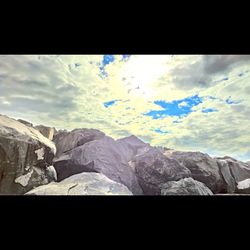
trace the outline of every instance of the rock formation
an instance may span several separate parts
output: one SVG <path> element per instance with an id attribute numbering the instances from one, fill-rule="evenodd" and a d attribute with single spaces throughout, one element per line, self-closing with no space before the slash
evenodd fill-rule
<path id="1" fill-rule="evenodd" d="M 169 158 L 162 153 L 164 152 L 156 148 L 150 148 L 149 150 L 143 153 L 136 156 L 135 157 L 132 162 L 132 165 L 134 165 L 136 175 L 138 178 L 139 183 L 143 190 L 144 194 L 151 195 L 160 195 L 160 186 L 164 183 L 170 181 L 175 181 L 187 177 L 191 175 L 191 171 L 177 161 L 177 160 Z"/>
<path id="2" fill-rule="evenodd" d="M 53 128 L 40 125 L 34 127 L 30 122 L 12 119 L 6 116 L 0 115 L 0 194 L 32 194 L 37 195 L 41 194 L 70 195 L 124 195 L 200 195 L 223 194 L 250 194 L 250 167 L 249 162 L 244 163 L 228 156 L 211 158 L 208 154 L 197 152 L 190 152 L 178 151 L 164 147 L 153 147 L 133 135 L 116 140 L 95 129 L 75 129 L 71 131 L 63 130 L 57 131 Z"/>
<path id="3" fill-rule="evenodd" d="M 197 181 L 192 178 L 188 177 L 190 178 L 185 178 L 178 181 L 171 181 L 164 183 L 161 187 L 161 195 L 213 195 L 212 191 L 201 182 Z"/>
<path id="4" fill-rule="evenodd" d="M 56 158 L 54 160 L 54 165 L 57 172 L 58 180 L 60 181 L 74 174 L 85 172 L 97 172 L 105 175 L 112 180 L 125 185 L 134 194 L 142 194 L 142 191 L 138 183 L 134 172 L 125 159 L 124 153 L 120 148 L 120 144 L 110 137 L 106 136 L 101 132 L 97 130 L 73 130 L 72 133 L 60 134 L 54 140 L 59 151 Z"/>
<path id="5" fill-rule="evenodd" d="M 25 195 L 132 195 L 132 194 L 127 187 L 119 183 L 113 181 L 109 179 L 104 175 L 99 173 L 82 173 L 80 174 L 74 175 L 58 183 L 53 182 L 47 185 L 45 185 L 35 188 L 27 193 Z"/>
<path id="6" fill-rule="evenodd" d="M 250 166 L 247 164 L 243 162 L 237 160 L 231 157 L 226 156 L 224 157 L 218 157 L 216 158 L 221 171 L 223 177 L 227 184 L 227 189 L 228 193 L 232 193 L 237 192 L 237 185 L 242 181 L 246 179 L 250 178 Z"/>
<path id="7" fill-rule="evenodd" d="M 22 119 L 19 119 L 16 121 L 20 122 L 29 127 L 33 127 L 33 124 L 29 122 Z"/>
<path id="8" fill-rule="evenodd" d="M 0 194 L 23 194 L 34 187 L 48 183 L 54 179 L 51 173 L 53 167 L 51 167 L 53 158 L 56 152 L 56 148 L 53 142 L 44 137 L 44 136 L 35 129 L 27 126 L 22 123 L 10 118 L 6 116 L 0 115 Z"/>
<path id="9" fill-rule="evenodd" d="M 37 125 L 39 126 L 35 126 L 35 130 L 36 129 L 44 136 L 50 140 L 52 140 L 55 132 L 55 128 L 48 127 L 43 125 Z"/>
<path id="10" fill-rule="evenodd" d="M 176 160 L 180 163 L 182 164 L 191 171 L 191 177 L 194 179 L 203 183 L 210 189 L 215 193 L 222 192 L 225 188 L 225 184 L 222 176 L 219 169 L 216 159 L 214 159 L 208 155 L 200 152 L 185 152 L 172 150 L 170 151 L 165 151 L 165 155 L 171 158 Z"/>

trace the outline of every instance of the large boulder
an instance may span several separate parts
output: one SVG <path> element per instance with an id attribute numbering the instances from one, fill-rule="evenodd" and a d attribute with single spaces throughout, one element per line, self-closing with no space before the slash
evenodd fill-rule
<path id="1" fill-rule="evenodd" d="M 234 177 L 233 177 L 229 166 L 227 161 L 225 160 L 217 160 L 217 163 L 219 167 L 221 174 L 222 175 L 225 182 L 226 189 L 225 187 L 225 189 L 227 193 L 234 193 L 236 189 L 236 183 Z"/>
<path id="2" fill-rule="evenodd" d="M 132 194 L 127 187 L 119 183 L 113 181 L 109 179 L 104 175 L 99 173 L 83 173 L 74 175 L 58 183 L 53 182 L 49 184 L 38 187 L 25 194 L 27 195 L 132 195 Z"/>
<path id="3" fill-rule="evenodd" d="M 23 194 L 34 187 L 41 185 L 46 184 L 55 179 L 51 173 L 52 171 L 52 161 L 56 152 L 56 148 L 53 142 L 43 136 L 40 132 L 33 128 L 27 126 L 22 123 L 10 118 L 6 116 L 0 115 L 0 194 Z"/>
<path id="4" fill-rule="evenodd" d="M 228 188 L 228 193 L 231 193 L 238 192 L 237 187 L 237 186 L 240 182 L 250 178 L 250 166 L 246 163 L 237 160 L 231 157 L 227 156 L 223 157 L 217 157 L 216 159 L 220 168 L 222 174 L 227 184 Z"/>
<path id="5" fill-rule="evenodd" d="M 219 170 L 219 167 L 217 163 L 217 160 L 212 158 L 208 155 L 200 152 L 187 152 L 171 150 L 169 151 L 165 151 L 165 155 L 166 155 L 172 159 L 174 159 L 178 161 L 178 162 L 182 164 L 191 171 L 191 177 L 194 179 L 199 181 L 203 183 L 211 190 L 215 193 L 224 192 L 225 188 L 225 183 L 221 174 Z"/>
<path id="6" fill-rule="evenodd" d="M 161 190 L 160 186 L 164 183 L 168 181 L 175 181 L 190 176 L 191 172 L 184 166 L 174 159 L 169 158 L 164 155 L 162 150 L 155 148 L 151 148 L 146 152 L 135 156 L 131 164 L 135 170 L 136 175 L 138 179 L 140 185 L 143 190 L 143 193 L 147 195 L 160 195 L 160 190 Z"/>
<path id="7" fill-rule="evenodd" d="M 35 126 L 35 130 L 36 129 L 44 136 L 50 140 L 53 140 L 53 137 L 55 132 L 55 128 L 49 127 L 42 125 L 37 125 L 39 126 Z"/>
<path id="8" fill-rule="evenodd" d="M 56 146 L 57 150 L 57 152 L 56 157 L 60 157 L 63 153 L 67 152 L 79 146 L 83 145 L 88 142 L 95 140 L 97 140 L 105 136 L 106 135 L 102 132 L 96 129 L 88 129 L 85 128 L 81 129 L 75 129 L 70 132 L 65 131 L 59 132 L 54 136 L 53 140 Z"/>
<path id="9" fill-rule="evenodd" d="M 121 151 L 123 156 L 124 156 L 124 160 L 128 162 L 132 160 L 135 155 L 140 154 L 146 152 L 150 147 L 150 145 L 149 144 L 144 142 L 135 136 L 133 135 L 131 135 L 131 136 L 116 140 L 118 146 L 120 151 Z"/>
<path id="10" fill-rule="evenodd" d="M 190 178 L 185 178 L 178 181 L 170 181 L 166 183 L 164 183 L 161 187 L 161 195 L 213 195 L 212 191 L 207 187 L 206 187 L 204 183 L 197 181 L 192 178 L 188 177 Z"/>
<path id="11" fill-rule="evenodd" d="M 57 172 L 58 181 L 60 181 L 72 175 L 83 172 L 97 172 L 105 175 L 112 180 L 125 185 L 134 194 L 142 194 L 142 191 L 138 183 L 134 172 L 127 162 L 117 142 L 110 137 L 104 136 L 100 133 L 96 135 L 91 134 L 85 138 L 84 134 L 78 138 L 75 133 L 70 137 L 66 132 L 65 137 L 70 139 L 71 137 L 73 141 L 68 140 L 68 146 L 62 135 L 56 144 L 61 153 L 54 160 L 54 165 Z M 64 143 L 61 146 L 60 141 Z"/>

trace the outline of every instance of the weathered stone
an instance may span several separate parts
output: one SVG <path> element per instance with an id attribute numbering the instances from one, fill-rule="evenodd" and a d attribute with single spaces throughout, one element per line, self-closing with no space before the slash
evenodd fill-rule
<path id="1" fill-rule="evenodd" d="M 49 127 L 42 125 L 37 125 L 39 126 L 35 126 L 35 130 L 36 129 L 44 136 L 50 140 L 53 140 L 53 137 L 55 132 L 55 128 Z"/>
<path id="2" fill-rule="evenodd" d="M 33 128 L 27 126 L 22 123 L 10 118 L 6 116 L 0 115 L 0 194 L 22 194 L 28 191 L 35 186 L 46 184 L 52 179 L 47 176 L 47 167 L 52 165 L 52 160 L 56 152 L 56 149 L 54 143 L 43 136 L 40 132 Z"/>
<path id="3" fill-rule="evenodd" d="M 33 124 L 27 121 L 20 119 L 17 120 L 17 121 L 22 123 L 27 126 L 32 127 L 33 127 Z"/>
<path id="4" fill-rule="evenodd" d="M 88 142 L 99 139 L 105 136 L 106 135 L 102 132 L 98 130 L 94 129 L 87 129 L 83 128 L 85 129 L 75 129 L 70 132 L 63 131 L 59 133 L 56 134 L 53 139 L 57 149 L 57 152 L 56 157 L 60 156 L 64 153 L 69 151 Z"/>
<path id="5" fill-rule="evenodd" d="M 223 178 L 219 170 L 219 167 L 217 163 L 217 160 L 212 158 L 208 155 L 200 152 L 187 152 L 171 150 L 170 151 L 166 151 L 165 154 L 169 157 L 176 160 L 181 163 L 187 168 L 191 171 L 191 177 L 194 179 L 199 181 L 203 183 L 211 190 L 215 193 L 224 192 L 225 187 L 225 183 Z"/>
<path id="6" fill-rule="evenodd" d="M 116 141 L 109 137 L 103 135 L 100 139 L 101 134 L 99 133 L 98 137 L 89 137 L 87 143 L 86 138 L 82 137 L 77 139 L 77 136 L 70 137 L 67 133 L 66 136 L 68 138 L 73 138 L 73 143 L 72 141 L 68 141 L 69 146 L 63 138 L 57 142 L 58 147 L 63 151 L 62 148 L 66 149 L 67 148 L 69 149 L 62 154 L 58 157 L 54 159 L 54 165 L 57 172 L 57 176 L 59 181 L 60 181 L 74 174 L 85 172 L 96 172 L 101 173 L 105 175 L 112 180 L 123 184 L 129 188 L 134 194 L 142 194 L 142 191 L 138 183 L 134 172 L 125 159 L 124 155 Z M 62 141 L 64 145 L 60 146 L 60 141 Z M 95 138 L 97 139 L 89 141 L 89 140 Z"/>
<path id="7" fill-rule="evenodd" d="M 140 185 L 143 190 L 143 193 L 149 195 L 160 195 L 160 185 L 168 181 L 173 181 L 188 177 L 191 175 L 191 172 L 185 167 L 177 161 L 175 159 L 171 159 L 165 156 L 162 151 L 156 148 L 151 148 L 143 154 L 138 155 L 134 157 L 134 159 L 130 164 L 135 168 L 135 172 L 138 179 Z"/>
<path id="8" fill-rule="evenodd" d="M 127 187 L 119 183 L 113 181 L 109 179 L 104 175 L 99 173 L 83 173 L 74 175 L 58 183 L 53 182 L 49 184 L 38 187 L 25 194 L 27 195 L 132 195 L 132 194 Z"/>
<path id="9" fill-rule="evenodd" d="M 237 160 L 231 157 L 227 156 L 223 157 L 217 157 L 216 159 L 220 168 L 222 175 L 224 178 L 228 186 L 228 193 L 233 193 L 238 191 L 236 187 L 238 183 L 245 180 L 246 179 L 250 178 L 250 166 L 246 163 Z"/>
<path id="10" fill-rule="evenodd" d="M 197 181 L 192 178 L 188 177 L 190 178 L 185 178 L 178 181 L 170 181 L 161 185 L 161 195 L 213 195 L 212 191 L 207 187 L 206 187 L 204 183 Z"/>
<path id="11" fill-rule="evenodd" d="M 225 160 L 217 160 L 217 163 L 219 167 L 220 171 L 225 183 L 225 189 L 227 193 L 234 193 L 236 189 L 236 183 L 233 177 L 227 161 Z"/>
<path id="12" fill-rule="evenodd" d="M 151 148 L 149 144 L 145 143 L 135 136 L 133 135 L 131 136 L 116 140 L 117 143 L 120 151 L 121 151 L 125 161 L 128 162 L 132 160 L 132 158 L 138 154 L 140 154 L 144 153 L 150 149 L 148 148 Z"/>

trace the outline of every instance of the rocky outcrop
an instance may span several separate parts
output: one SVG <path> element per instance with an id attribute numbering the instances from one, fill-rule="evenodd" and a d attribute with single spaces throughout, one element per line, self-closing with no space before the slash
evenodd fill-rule
<path id="1" fill-rule="evenodd" d="M 118 146 L 120 151 L 121 151 L 125 161 L 128 162 L 132 160 L 134 156 L 144 153 L 150 149 L 148 148 L 151 148 L 149 144 L 145 143 L 135 136 L 133 135 L 131 136 L 116 140 Z"/>
<path id="2" fill-rule="evenodd" d="M 52 164 L 52 160 L 56 152 L 56 148 L 54 144 L 35 129 L 27 126 L 22 123 L 10 118 L 6 116 L 0 115 L 0 194 L 22 194 L 37 186 L 46 184 L 55 179 L 51 173 L 53 171 L 51 166 Z"/>
<path id="3" fill-rule="evenodd" d="M 226 160 L 218 160 L 217 163 L 219 167 L 220 171 L 221 174 L 224 180 L 225 184 L 225 189 L 227 193 L 234 193 L 236 189 L 236 183 L 233 177 L 230 169 L 228 164 Z"/>
<path id="4" fill-rule="evenodd" d="M 28 192 L 26 195 L 132 195 L 132 194 L 127 187 L 119 183 L 113 181 L 109 179 L 104 175 L 99 173 L 83 173 L 74 175 L 58 183 L 53 182 L 49 184 L 38 187 Z"/>
<path id="5" fill-rule="evenodd" d="M 215 193 L 224 192 L 225 188 L 225 183 L 219 169 L 219 167 L 217 163 L 217 160 L 212 158 L 208 155 L 200 152 L 186 152 L 171 150 L 169 151 L 165 151 L 165 155 L 166 155 L 172 159 L 174 159 L 178 161 L 178 162 L 182 164 L 191 171 L 191 177 L 194 179 L 203 183 L 211 190 Z"/>
<path id="6" fill-rule="evenodd" d="M 142 194 L 142 191 L 138 183 L 134 172 L 125 159 L 123 152 L 116 141 L 97 130 L 75 130 L 69 133 L 60 134 L 54 140 L 59 151 L 56 158 L 54 160 L 54 165 L 57 172 L 58 180 L 60 181 L 74 174 L 85 172 L 97 172 L 103 174 L 112 180 L 125 185 L 134 194 Z"/>
<path id="7" fill-rule="evenodd" d="M 106 135 L 102 132 L 98 130 L 94 129 L 89 129 L 83 128 L 85 129 L 75 129 L 70 132 L 65 131 L 59 132 L 54 136 L 53 140 L 57 148 L 57 152 L 56 157 L 58 157 L 67 152 L 79 146 L 83 145 L 88 142 L 95 140 L 97 140 L 105 136 Z"/>
<path id="8" fill-rule="evenodd" d="M 37 125 L 39 126 L 35 126 L 35 130 L 36 129 L 44 136 L 50 140 L 53 140 L 53 137 L 55 132 L 55 128 L 49 127 L 42 125 Z"/>
<path id="9" fill-rule="evenodd" d="M 216 159 L 220 168 L 225 181 L 227 183 L 228 193 L 231 193 L 238 192 L 237 186 L 240 182 L 250 178 L 250 166 L 246 163 L 237 160 L 231 157 L 226 156 L 224 157 L 217 157 Z"/>
<path id="10" fill-rule="evenodd" d="M 161 195 L 213 195 L 212 191 L 201 182 L 197 181 L 192 178 L 185 178 L 178 181 L 170 181 L 161 185 Z"/>
<path id="11" fill-rule="evenodd" d="M 162 150 L 155 148 L 151 148 L 146 152 L 138 155 L 134 157 L 134 159 L 131 164 L 133 166 L 140 185 L 143 190 L 143 193 L 147 195 L 159 195 L 161 191 L 161 185 L 166 182 L 179 180 L 186 177 L 190 177 L 191 173 L 187 168 L 174 159 L 169 158 L 163 154 Z"/>
<path id="12" fill-rule="evenodd" d="M 33 127 L 33 124 L 27 121 L 20 119 L 16 120 L 19 122 L 20 122 L 29 127 Z"/>

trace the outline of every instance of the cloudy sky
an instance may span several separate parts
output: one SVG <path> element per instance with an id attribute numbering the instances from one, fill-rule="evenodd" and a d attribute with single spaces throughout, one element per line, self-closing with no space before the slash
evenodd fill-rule
<path id="1" fill-rule="evenodd" d="M 17 55 L 1 55 L 0 60 L 0 113 L 15 118 L 20 118 L 30 121 L 34 124 L 42 124 L 56 127 L 57 129 L 92 128 L 99 129 L 114 138 L 120 138 L 133 134 L 154 145 L 159 145 L 181 150 L 201 151 L 216 156 L 229 155 L 245 161 L 250 159 L 250 135 L 249 131 L 250 119 L 250 56 L 246 55 Z"/>

